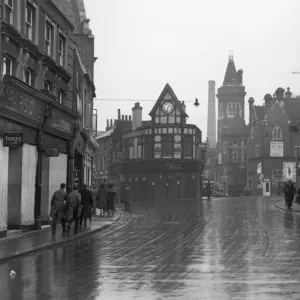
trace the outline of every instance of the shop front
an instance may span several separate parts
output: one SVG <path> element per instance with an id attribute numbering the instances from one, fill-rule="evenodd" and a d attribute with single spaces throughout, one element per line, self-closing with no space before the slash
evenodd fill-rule
<path id="1" fill-rule="evenodd" d="M 55 102 L 53 96 L 39 92 L 13 77 L 4 77 L 5 93 L 1 100 L 1 135 L 0 146 L 2 173 L 0 177 L 1 210 L 0 215 L 0 230 L 4 236 L 7 229 L 21 229 L 25 231 L 39 228 L 43 222 L 47 223 L 49 218 L 50 200 L 54 191 L 58 189 L 60 184 L 67 181 L 68 143 L 72 138 L 74 125 L 77 114 Z"/>
<path id="2" fill-rule="evenodd" d="M 129 185 L 131 189 L 131 197 L 133 202 L 154 201 L 170 201 L 178 199 L 195 199 L 201 197 L 201 175 L 203 166 L 202 166 L 201 162 L 194 160 L 177 160 L 173 162 L 169 160 L 161 160 L 159 163 L 152 160 L 145 161 L 127 162 L 122 163 L 122 181 Z"/>

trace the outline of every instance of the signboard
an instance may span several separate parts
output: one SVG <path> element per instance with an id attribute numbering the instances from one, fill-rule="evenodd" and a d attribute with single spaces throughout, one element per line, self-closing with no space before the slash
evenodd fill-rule
<path id="1" fill-rule="evenodd" d="M 72 134 L 73 128 L 72 124 L 73 122 L 73 118 L 58 109 L 59 108 L 53 107 L 52 110 L 52 115 L 50 120 L 49 125 L 50 126 L 57 129 L 65 132 L 69 134 Z"/>
<path id="2" fill-rule="evenodd" d="M 283 162 L 283 181 L 285 182 L 290 180 L 294 182 L 296 182 L 296 162 Z"/>
<path id="3" fill-rule="evenodd" d="M 30 118 L 40 122 L 43 121 L 43 117 L 45 108 L 45 103 L 42 102 L 42 100 L 37 99 L 32 96 L 20 91 L 13 87 L 8 87 L 7 96 L 7 101 L 6 108 L 10 110 L 14 111 L 22 115 L 24 115 Z"/>
<path id="4" fill-rule="evenodd" d="M 262 164 L 260 161 L 257 165 L 257 174 L 261 174 L 262 172 Z"/>
<path id="5" fill-rule="evenodd" d="M 15 132 L 16 133 L 4 133 L 3 136 L 3 147 L 15 147 L 22 146 L 23 144 L 23 133 L 19 133 Z"/>
<path id="6" fill-rule="evenodd" d="M 124 153 L 122 152 L 116 152 L 116 159 L 119 163 L 120 162 L 124 160 Z"/>
<path id="7" fill-rule="evenodd" d="M 284 152 L 284 148 L 283 143 L 284 142 L 272 141 L 270 143 L 270 156 L 273 157 L 283 157 Z"/>
<path id="8" fill-rule="evenodd" d="M 59 149 L 56 147 L 46 147 L 45 152 L 45 156 L 48 157 L 58 157 L 59 155 Z"/>
<path id="9" fill-rule="evenodd" d="M 219 153 L 218 156 L 218 164 L 222 164 L 222 153 Z"/>

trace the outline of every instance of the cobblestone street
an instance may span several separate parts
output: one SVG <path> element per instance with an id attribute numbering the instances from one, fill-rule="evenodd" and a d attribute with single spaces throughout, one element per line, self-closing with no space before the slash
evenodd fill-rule
<path id="1" fill-rule="evenodd" d="M 123 214 L 118 222 L 111 225 L 108 229 L 58 247 L 44 250 L 31 255 L 9 261 L 0 265 L 0 288 L 3 299 L 190 299 L 299 299 L 300 291 L 299 281 L 300 275 L 300 215 L 274 207 L 278 200 L 270 198 L 250 198 L 232 198 L 197 201 L 180 201 L 176 202 L 140 204 L 132 205 L 131 219 Z M 15 279 L 9 276 L 11 269 L 17 273 Z"/>

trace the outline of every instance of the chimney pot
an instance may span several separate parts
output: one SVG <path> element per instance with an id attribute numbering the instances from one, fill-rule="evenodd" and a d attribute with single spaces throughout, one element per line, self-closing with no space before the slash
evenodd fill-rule
<path id="1" fill-rule="evenodd" d="M 121 118 L 121 111 L 122 110 L 118 109 L 118 120 L 122 119 Z"/>
<path id="2" fill-rule="evenodd" d="M 122 115 L 122 120 L 124 120 L 124 115 Z"/>
<path id="3" fill-rule="evenodd" d="M 128 118 L 128 115 L 125 115 L 125 119 L 127 122 Z"/>
<path id="4" fill-rule="evenodd" d="M 110 127 L 114 126 L 113 125 L 113 122 L 111 118 L 110 120 Z"/>
<path id="5" fill-rule="evenodd" d="M 129 121 L 132 121 L 131 115 L 129 115 Z"/>

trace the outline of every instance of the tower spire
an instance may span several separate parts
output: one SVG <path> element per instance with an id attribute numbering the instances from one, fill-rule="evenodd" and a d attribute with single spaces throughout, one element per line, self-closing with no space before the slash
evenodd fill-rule
<path id="1" fill-rule="evenodd" d="M 229 50 L 229 62 L 233 61 L 231 62 L 233 62 L 234 51 L 233 50 Z"/>

